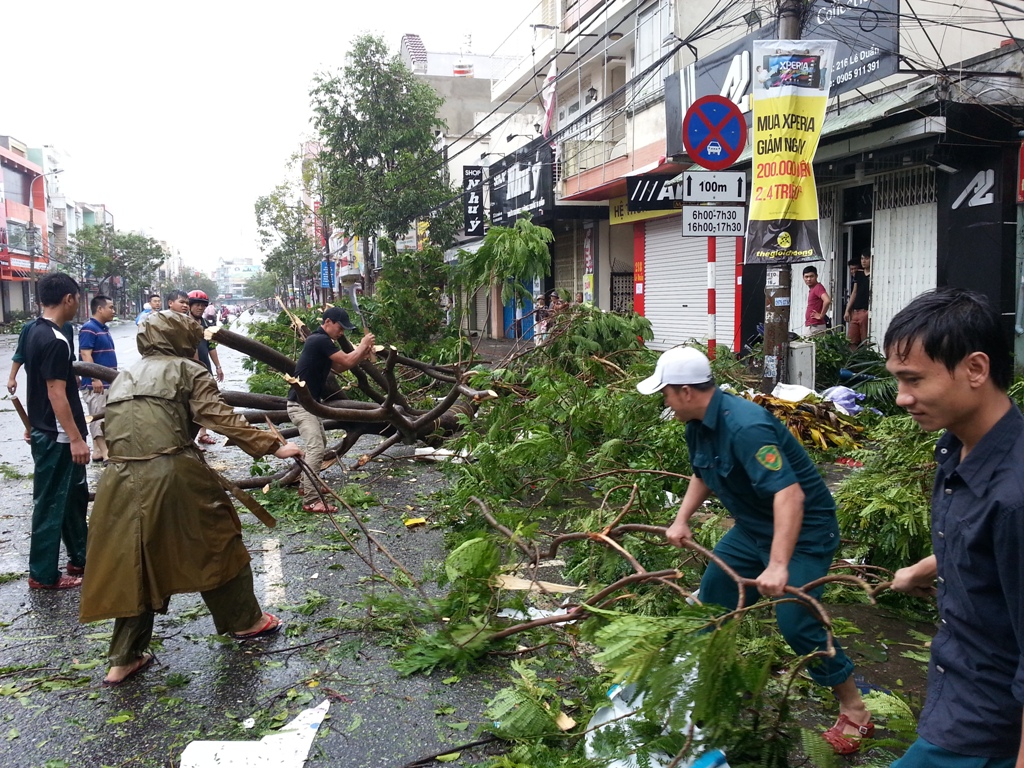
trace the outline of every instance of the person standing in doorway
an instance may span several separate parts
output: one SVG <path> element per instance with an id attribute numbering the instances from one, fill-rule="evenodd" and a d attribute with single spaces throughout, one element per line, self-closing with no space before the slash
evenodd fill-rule
<path id="1" fill-rule="evenodd" d="M 104 295 L 97 295 L 90 301 L 91 319 L 84 324 L 79 333 L 79 347 L 82 361 L 117 369 L 117 357 L 108 324 L 114 318 L 114 308 L 112 300 Z M 106 404 L 106 394 L 109 384 L 98 379 L 82 376 L 80 392 L 82 400 L 88 413 L 92 418 L 88 428 L 92 441 L 92 461 L 96 463 L 106 463 L 108 456 L 104 433 L 104 415 Z"/>
<path id="2" fill-rule="evenodd" d="M 865 251 L 861 257 L 859 269 L 855 271 L 851 268 L 853 284 L 848 305 L 844 314 L 844 319 L 847 325 L 847 334 L 851 350 L 855 349 L 868 339 L 869 329 L 869 309 L 871 293 L 870 275 L 871 271 L 871 252 Z"/>
<path id="3" fill-rule="evenodd" d="M 828 328 L 828 320 L 827 313 L 831 305 L 831 298 L 822 284 L 818 280 L 817 268 L 811 265 L 804 268 L 803 273 L 804 282 L 810 288 L 805 313 L 805 324 L 808 336 L 814 336 L 822 333 Z"/>

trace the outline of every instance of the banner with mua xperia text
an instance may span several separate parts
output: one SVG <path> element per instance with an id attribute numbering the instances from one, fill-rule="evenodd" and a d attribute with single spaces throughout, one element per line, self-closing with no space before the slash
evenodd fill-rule
<path id="1" fill-rule="evenodd" d="M 813 170 L 813 161 L 821 133 L 829 92 L 829 70 L 833 64 L 836 40 L 765 40 L 753 42 L 754 79 L 752 97 L 752 167 L 751 197 L 746 242 L 745 263 L 779 264 L 821 260 L 823 256 L 818 233 L 818 205 Z"/>

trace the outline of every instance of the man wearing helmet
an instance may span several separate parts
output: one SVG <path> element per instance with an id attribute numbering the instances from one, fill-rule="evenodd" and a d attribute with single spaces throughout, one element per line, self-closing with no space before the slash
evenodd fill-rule
<path id="1" fill-rule="evenodd" d="M 197 353 L 199 362 L 214 373 L 218 382 L 223 382 L 224 376 L 215 345 L 211 345 L 204 335 L 198 346 Z M 188 293 L 189 315 L 205 329 L 214 325 L 205 319 L 205 312 L 210 300 L 204 291 L 197 289 Z M 215 438 L 211 437 L 205 427 L 200 430 L 197 440 L 200 445 L 209 445 L 216 444 Z M 211 360 L 215 368 L 211 369 Z"/>

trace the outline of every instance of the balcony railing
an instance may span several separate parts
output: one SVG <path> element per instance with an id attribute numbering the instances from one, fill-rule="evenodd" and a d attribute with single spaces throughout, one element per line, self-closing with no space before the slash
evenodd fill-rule
<path id="1" fill-rule="evenodd" d="M 626 93 L 623 92 L 597 106 L 573 122 L 563 134 L 559 144 L 560 177 L 564 179 L 597 167 L 626 154 Z"/>

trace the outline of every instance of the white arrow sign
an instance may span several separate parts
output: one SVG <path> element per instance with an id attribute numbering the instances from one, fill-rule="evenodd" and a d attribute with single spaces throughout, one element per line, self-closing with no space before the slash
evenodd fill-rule
<path id="1" fill-rule="evenodd" d="M 745 172 L 723 171 L 685 171 L 683 175 L 683 200 L 689 202 L 746 202 L 746 176 Z"/>

